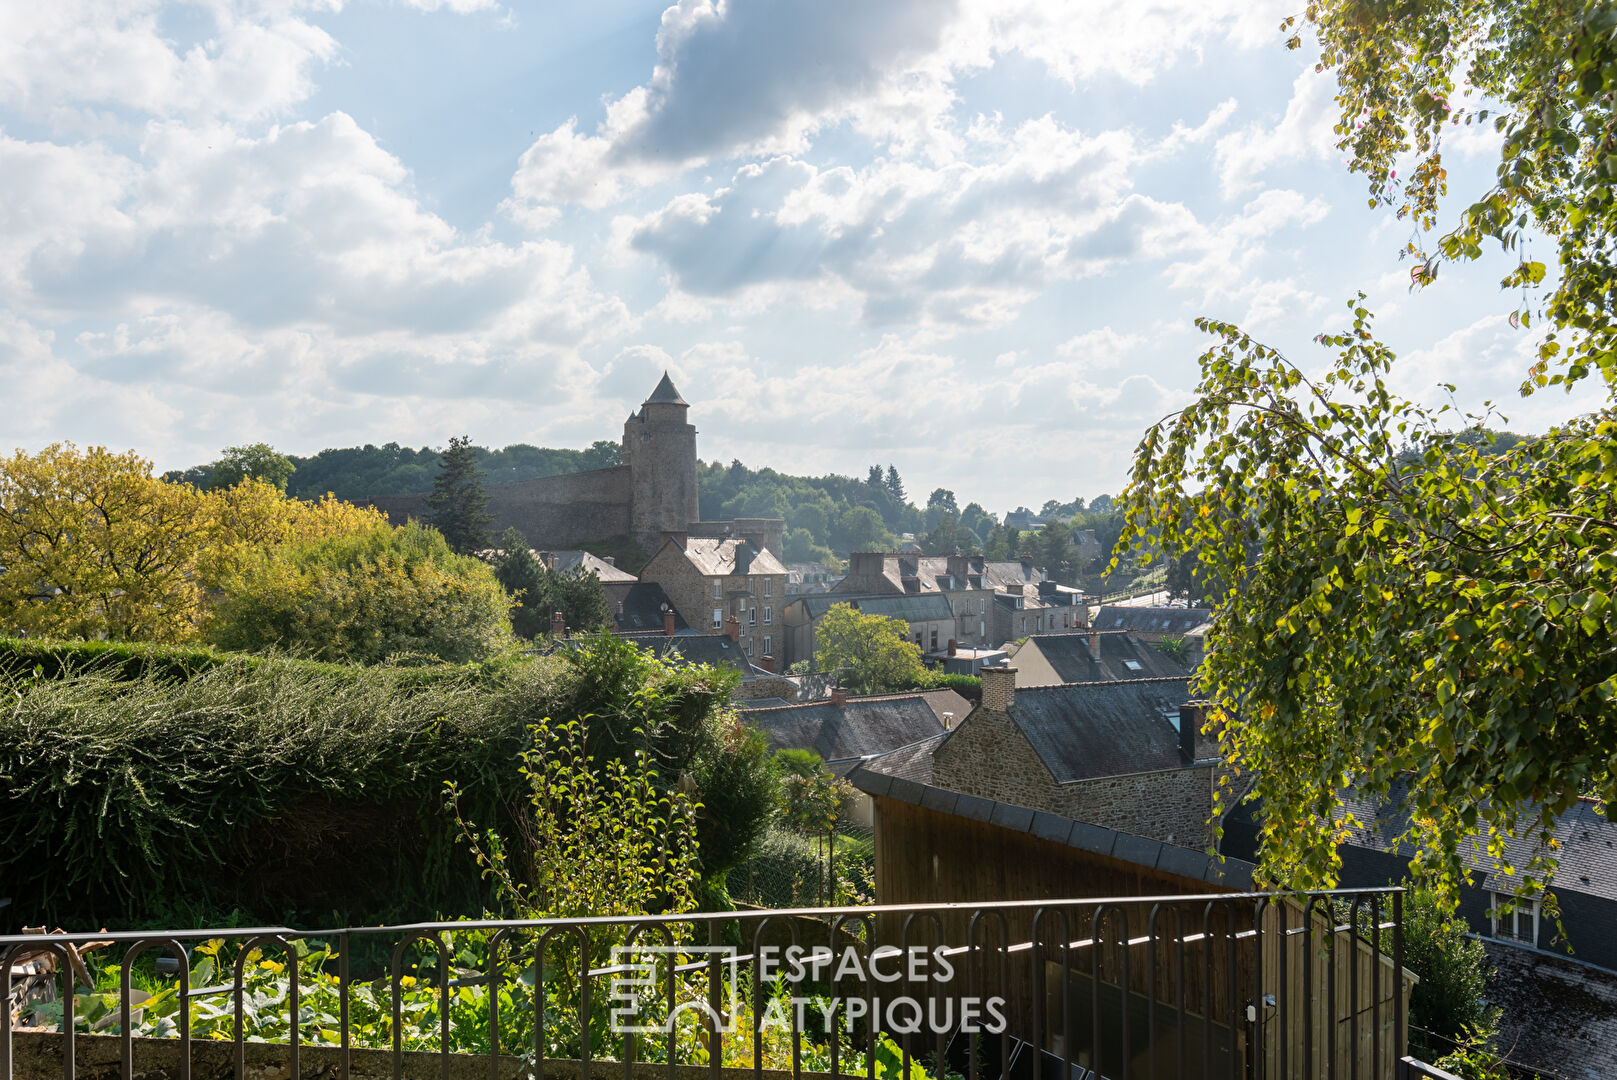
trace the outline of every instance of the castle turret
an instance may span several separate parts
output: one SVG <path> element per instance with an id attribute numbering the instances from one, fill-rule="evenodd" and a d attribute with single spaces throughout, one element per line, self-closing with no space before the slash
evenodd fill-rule
<path id="1" fill-rule="evenodd" d="M 683 533 L 699 518 L 695 429 L 687 420 L 688 408 L 666 371 L 655 389 L 625 426 L 621 457 L 632 473 L 632 529 L 637 537 L 649 546 L 664 532 Z"/>

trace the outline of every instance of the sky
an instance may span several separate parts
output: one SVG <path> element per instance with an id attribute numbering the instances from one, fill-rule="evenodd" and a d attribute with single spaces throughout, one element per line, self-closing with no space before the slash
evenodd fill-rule
<path id="1" fill-rule="evenodd" d="M 497 0 L 53 0 L 0 0 L 0 451 L 64 442 L 136 449 L 164 470 L 212 460 L 224 446 L 263 441 L 296 455 L 366 443 L 440 446 L 462 432 L 483 445 L 581 446 L 613 438 L 666 368 L 689 403 L 701 457 L 811 475 L 895 464 L 915 497 L 941 486 L 994 512 L 1120 490 L 1142 430 L 1190 400 L 1205 342 L 1192 323 L 1201 314 L 1235 321 L 1306 367 L 1325 361 L 1312 337 L 1347 325 L 1346 302 L 1363 290 L 1399 360 L 1396 388 L 1425 402 L 1499 406 L 1502 426 L 1535 431 L 1594 404 L 1559 393 L 1515 396 L 1537 333 L 1510 327 L 1502 255 L 1448 269 L 1417 295 L 1398 256 L 1410 226 L 1375 208 L 1333 144 L 1333 82 L 1277 31 L 1291 0 L 717 0 L 502 3 Z M 1456 196 L 1484 191 L 1498 153 L 1492 133 L 1457 127 L 1443 149 Z"/>

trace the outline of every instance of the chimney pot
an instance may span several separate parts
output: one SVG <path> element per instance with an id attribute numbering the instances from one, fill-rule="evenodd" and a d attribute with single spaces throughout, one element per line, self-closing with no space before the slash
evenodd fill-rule
<path id="1" fill-rule="evenodd" d="M 836 685 L 831 688 L 831 695 L 830 699 L 832 706 L 841 708 L 847 704 L 847 692 L 846 688 L 840 685 Z"/>
<path id="2" fill-rule="evenodd" d="M 666 636 L 674 636 L 676 631 L 676 619 L 675 612 L 671 609 L 663 612 L 663 631 Z"/>
<path id="3" fill-rule="evenodd" d="M 1100 652 L 1099 637 L 1098 633 L 1092 631 L 1089 635 L 1088 642 L 1089 651 L 1092 659 L 1096 661 L 1100 661 Z"/>
<path id="4" fill-rule="evenodd" d="M 951 658 L 958 654 L 958 644 L 956 639 L 949 639 L 947 649 L 948 654 Z"/>
<path id="5" fill-rule="evenodd" d="M 741 624 L 739 618 L 734 615 L 730 615 L 726 620 L 724 625 L 725 635 L 733 642 L 738 642 L 741 631 Z"/>
<path id="6" fill-rule="evenodd" d="M 942 715 L 943 726 L 945 730 L 952 730 L 955 714 L 951 711 L 945 711 Z"/>

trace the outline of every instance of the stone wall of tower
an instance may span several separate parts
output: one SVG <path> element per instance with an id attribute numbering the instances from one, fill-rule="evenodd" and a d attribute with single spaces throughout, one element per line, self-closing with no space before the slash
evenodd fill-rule
<path id="1" fill-rule="evenodd" d="M 695 427 L 687 422 L 687 404 L 648 402 L 625 423 L 622 456 L 631 478 L 631 531 L 649 546 L 664 532 L 684 533 L 699 516 Z"/>

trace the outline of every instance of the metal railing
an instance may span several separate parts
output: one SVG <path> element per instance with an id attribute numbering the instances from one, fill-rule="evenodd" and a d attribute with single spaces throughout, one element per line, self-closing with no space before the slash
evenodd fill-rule
<path id="1" fill-rule="evenodd" d="M 917 1080 L 988 1080 L 1394 1078 L 1404 1051 L 1406 1028 L 1401 889 L 1289 895 L 1256 893 L 728 912 L 662 916 L 447 922 L 312 931 L 278 927 L 0 937 L 0 1080 L 77 1079 L 82 1063 L 96 1062 L 95 1075 L 198 1077 L 261 1075 L 266 1062 L 291 1077 L 454 1076 L 589 1076 L 719 1080 L 725 1070 Z M 42 953 L 58 957 L 59 1010 L 38 1004 L 13 1023 L 13 963 Z M 77 946 L 103 945 L 82 964 Z M 103 1009 L 94 1023 L 74 1002 Z M 74 991 L 87 978 L 95 992 Z"/>

